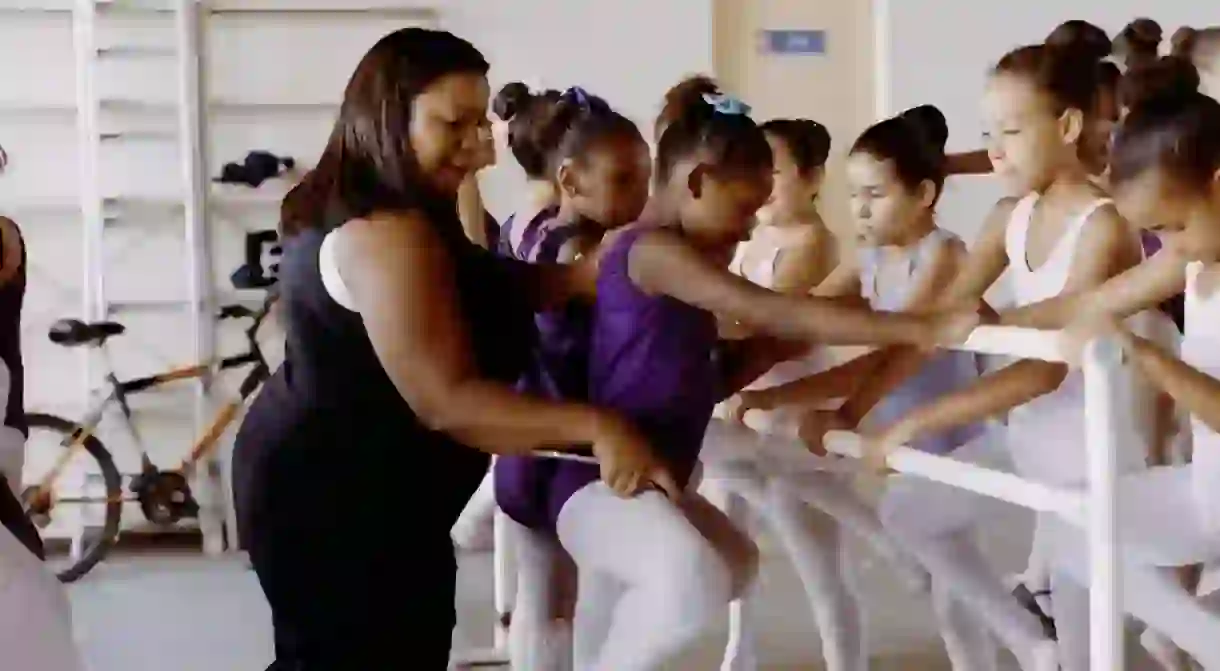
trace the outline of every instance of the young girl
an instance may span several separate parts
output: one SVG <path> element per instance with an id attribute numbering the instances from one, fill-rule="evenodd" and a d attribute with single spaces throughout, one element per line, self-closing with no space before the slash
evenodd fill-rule
<path id="1" fill-rule="evenodd" d="M 1024 197 L 1013 206 L 997 208 L 988 221 L 962 272 L 946 294 L 948 300 L 979 296 L 1007 268 L 1011 270 L 1018 307 L 1001 318 L 1001 322 L 1055 329 L 1053 310 L 1039 304 L 1058 295 L 1087 291 L 1140 261 L 1139 240 L 1090 182 L 1077 145 L 1086 129 L 1086 111 L 1093 108 L 1097 86 L 1097 64 L 1071 51 L 1041 45 L 1020 48 L 1006 55 L 996 67 L 985 96 L 985 111 L 991 126 L 989 152 L 998 172 Z M 1083 389 L 1079 373 L 1069 374 L 1063 365 L 1023 359 L 985 378 L 977 385 L 912 411 L 867 441 L 871 451 L 905 443 L 925 434 L 974 421 L 1009 410 L 1008 440 L 1015 469 L 1025 477 L 1058 485 L 1076 486 L 1084 482 Z M 919 537 L 917 548 L 934 574 L 944 571 L 977 578 L 952 582 L 959 599 L 972 606 L 1028 669 L 1053 668 L 1055 652 L 1035 619 L 1002 617 L 994 607 L 1003 593 L 998 581 L 986 581 L 984 567 L 965 558 L 935 553 L 936 541 L 947 529 L 919 529 L 909 523 L 896 531 Z M 1068 671 L 1087 668 L 1087 590 L 1056 572 L 1052 577 L 1052 603 L 1059 639 L 1059 660 Z M 1141 448 L 1116 456 L 1121 472 L 1143 469 L 1147 454 Z M 1147 426 L 1139 407 L 1129 413 L 1141 431 Z M 1147 329 L 1147 312 L 1138 322 Z"/>
<path id="2" fill-rule="evenodd" d="M 507 127 L 507 143 L 514 158 L 523 169 L 527 182 L 520 202 L 502 224 L 497 224 L 494 234 L 489 230 L 484 234 L 486 247 L 506 256 L 522 258 L 517 252 L 527 234 L 532 237 L 540 224 L 554 215 L 558 200 L 554 174 L 548 170 L 549 156 L 555 149 L 554 133 L 546 133 L 561 95 L 557 90 L 532 91 L 528 85 L 520 82 L 512 82 L 503 86 L 492 101 L 492 111 Z M 490 470 L 459 519 L 452 532 L 456 545 L 469 550 L 487 549 L 492 543 L 492 527 L 495 508 L 493 476 Z M 459 199 L 460 213 L 470 236 L 482 199 L 476 199 L 477 186 L 472 175 L 464 185 Z M 483 161 L 492 158 L 484 148 Z"/>
<path id="3" fill-rule="evenodd" d="M 560 96 L 546 122 L 535 135 L 543 145 L 556 147 L 547 158 L 547 171 L 554 175 L 560 198 L 554 218 L 536 220 L 521 234 L 515 256 L 533 263 L 571 263 L 597 245 L 605 230 L 621 227 L 637 219 L 647 200 L 651 167 L 648 147 L 636 126 L 600 99 L 574 87 Z M 544 526 L 547 513 L 542 486 L 558 462 L 527 457 L 501 457 L 493 467 L 496 502 L 511 520 L 518 557 L 518 585 L 510 632 L 510 651 L 514 668 L 538 670 L 561 669 L 571 664 L 572 652 L 567 644 L 572 572 L 566 567 L 570 561 L 551 535 L 530 529 Z M 536 320 L 540 336 L 531 369 L 522 380 L 523 390 L 553 398 L 586 399 L 591 310 L 586 306 L 573 305 L 557 313 L 539 315 Z"/>
<path id="4" fill-rule="evenodd" d="M 1189 60 L 1169 57 L 1144 67 L 1142 86 L 1115 138 L 1112 182 L 1119 211 L 1143 229 L 1157 231 L 1165 238 L 1166 248 L 1155 258 L 1092 291 L 1057 306 L 1080 316 L 1069 328 L 1076 343 L 1097 334 L 1099 324 L 1118 337 L 1139 371 L 1193 414 L 1193 463 L 1163 467 L 1119 479 L 1119 521 L 1124 549 L 1132 565 L 1125 567 L 1124 606 L 1193 656 L 1205 669 L 1220 665 L 1214 642 L 1220 633 L 1220 618 L 1190 599 L 1178 583 L 1146 566 L 1187 566 L 1220 558 L 1220 501 L 1216 497 L 1218 479 L 1216 426 L 1220 404 L 1214 324 L 1216 262 L 1220 257 L 1220 204 L 1214 187 L 1220 172 L 1220 103 L 1198 92 L 1199 78 Z M 1207 265 L 1192 264 L 1186 302 L 1186 336 L 1181 346 L 1182 362 L 1157 344 L 1114 325 L 1114 321 L 1179 291 L 1183 283 L 1182 264 L 1193 261 Z M 1079 580 L 1088 580 L 1078 532 L 1058 527 L 1060 544 L 1072 549 L 1063 562 Z"/>
<path id="5" fill-rule="evenodd" d="M 836 342 L 927 342 L 962 337 L 977 323 L 974 311 L 947 313 L 931 318 L 881 314 L 767 291 L 726 271 L 729 256 L 771 191 L 773 161 L 765 136 L 737 100 L 716 98 L 693 100 L 664 131 L 657 151 L 652 219 L 632 226 L 609 237 L 601 253 L 589 369 L 589 400 L 625 411 L 666 453 L 679 489 L 690 479 L 715 402 L 756 375 L 736 380 L 760 352 L 768 352 L 757 338 L 717 358 L 716 314 L 779 337 Z M 598 468 L 563 460 L 549 479 L 549 522 L 581 571 L 607 575 L 625 587 L 592 670 L 632 671 L 658 668 L 697 638 L 725 604 L 751 580 L 754 550 L 702 497 L 690 494 L 669 500 L 659 491 L 624 500 L 596 481 Z"/>
<path id="6" fill-rule="evenodd" d="M 1117 66 L 1105 59 L 1111 55 L 1112 43 L 1107 33 L 1101 28 L 1089 22 L 1077 19 L 1062 22 L 1046 37 L 1045 44 L 1056 49 L 1071 50 L 1078 56 L 1098 63 L 1101 91 L 1095 100 L 1099 113 L 1093 119 L 1106 119 L 1111 117 L 1113 107 L 1114 91 L 1121 74 Z M 946 170 L 949 175 L 966 175 L 991 174 L 993 170 L 986 148 L 972 151 L 948 155 Z M 1083 138 L 1079 144 L 1082 156 L 1093 174 L 1100 175 L 1104 169 L 1104 155 L 1109 139 L 1110 124 L 1102 128 L 1096 127 Z"/>
<path id="7" fill-rule="evenodd" d="M 946 138 L 944 118 L 934 107 L 924 106 L 872 126 L 858 139 L 848 157 L 848 176 L 860 244 L 859 254 L 841 264 L 817 292 L 824 295 L 862 295 L 876 310 L 928 311 L 955 276 L 967 252 L 960 239 L 936 227 L 933 212 L 945 179 L 944 143 Z M 804 418 L 803 435 L 817 452 L 821 450 L 821 435 L 828 429 L 856 428 L 863 421 L 867 425 L 885 425 L 914 406 L 966 385 L 978 376 L 978 363 L 972 354 L 948 351 L 936 353 L 924 362 L 914 361 L 919 370 L 897 372 L 900 378 L 915 373 L 892 392 L 880 393 L 896 372 L 887 369 L 895 354 L 881 350 L 816 375 L 783 385 L 741 393 L 745 409 L 809 405 L 837 397 L 848 398 L 838 410 L 813 410 Z M 954 668 L 977 670 L 992 668 L 996 662 L 986 631 L 965 614 L 938 574 L 933 576 L 934 605 Z M 970 425 L 931 435 L 915 443 L 916 448 L 945 455 L 982 435 L 982 425 Z M 903 495 L 900 480 L 882 501 L 882 512 L 889 518 L 905 507 L 918 508 L 922 514 L 937 514 L 932 501 L 914 501 Z M 963 533 L 957 544 L 959 551 L 978 555 L 972 535 Z M 859 526 L 853 519 L 841 519 L 846 526 Z"/>
<path id="8" fill-rule="evenodd" d="M 863 669 L 867 664 L 860 610 L 845 578 L 837 523 L 795 496 L 784 496 L 767 482 L 774 477 L 764 462 L 767 458 L 807 454 L 796 439 L 798 417 L 791 413 L 773 413 L 753 424 L 759 435 L 713 418 L 706 433 L 700 459 L 705 468 L 703 488 L 738 527 L 750 530 L 755 515 L 765 519 L 790 555 L 805 588 L 821 637 L 823 656 L 830 671 Z M 764 287 L 795 295 L 806 294 L 830 272 L 838 245 L 816 211 L 816 200 L 830 147 L 830 135 L 823 126 L 811 120 L 780 119 L 761 125 L 774 157 L 774 183 L 771 197 L 759 214 L 763 222 L 753 230 L 750 240 L 739 247 L 730 267 L 734 273 Z M 730 605 L 729 636 L 721 671 L 752 671 L 758 664 L 753 614 L 759 596 L 753 588 Z M 778 364 L 750 387 L 778 384 L 823 368 L 821 352 L 815 349 L 796 359 Z M 818 495 L 843 499 L 840 507 L 854 507 L 861 517 L 872 514 L 843 483 L 831 481 L 818 488 Z M 744 337 L 747 333 L 729 325 L 734 334 Z"/>

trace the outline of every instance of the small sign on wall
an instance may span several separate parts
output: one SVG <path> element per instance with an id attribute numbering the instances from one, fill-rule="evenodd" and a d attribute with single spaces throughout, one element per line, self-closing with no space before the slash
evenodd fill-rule
<path id="1" fill-rule="evenodd" d="M 763 30 L 761 36 L 761 46 L 764 53 L 779 55 L 824 55 L 826 51 L 826 33 L 822 30 Z"/>

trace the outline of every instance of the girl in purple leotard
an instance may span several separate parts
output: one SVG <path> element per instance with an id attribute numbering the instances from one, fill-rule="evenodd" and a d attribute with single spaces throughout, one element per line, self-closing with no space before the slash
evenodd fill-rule
<path id="1" fill-rule="evenodd" d="M 690 479 L 714 404 L 792 352 L 771 338 L 756 337 L 722 348 L 717 337 L 717 316 L 745 323 L 757 331 L 793 340 L 841 343 L 915 343 L 926 345 L 963 339 L 978 321 L 974 311 L 926 316 L 875 313 L 814 298 L 782 295 L 757 286 L 727 271 L 728 259 L 771 192 L 772 154 L 766 139 L 743 103 L 726 97 L 698 96 L 686 101 L 660 138 L 654 171 L 655 192 L 648 219 L 611 235 L 601 248 L 589 365 L 588 400 L 620 411 L 632 418 L 663 454 L 680 488 Z M 648 491 L 632 498 L 617 497 L 613 487 L 597 484 L 598 467 L 564 460 L 550 477 L 548 520 L 582 572 L 576 627 L 577 667 L 601 671 L 641 671 L 659 668 L 694 641 L 753 577 L 755 549 L 714 507 L 696 494 Z M 581 620 L 585 613 L 605 612 L 604 604 L 590 605 L 584 582 L 587 576 L 610 577 L 623 588 L 604 636 Z M 584 649 L 582 635 L 598 642 L 597 650 Z"/>
<path id="2" fill-rule="evenodd" d="M 545 124 L 536 133 L 541 143 L 555 148 L 546 160 L 559 194 L 559 210 L 523 223 L 520 232 L 505 226 L 517 245 L 511 251 L 516 258 L 533 263 L 570 263 L 597 246 L 606 230 L 617 228 L 637 220 L 647 200 L 651 166 L 648 146 L 634 123 L 582 89 L 572 87 L 559 98 Z M 567 641 L 570 589 L 565 579 L 573 577 L 552 534 L 529 529 L 547 526 L 547 499 L 545 485 L 557 463 L 548 459 L 504 456 L 494 464 L 494 487 L 496 502 L 507 515 L 517 554 L 518 580 L 510 634 L 510 654 L 513 667 L 541 671 L 564 667 L 564 657 L 570 664 L 571 654 Z M 524 391 L 556 399 L 583 399 L 587 396 L 589 344 L 592 314 L 589 306 L 573 304 L 560 311 L 539 315 L 536 319 L 540 337 L 533 355 L 533 364 L 519 385 Z"/>

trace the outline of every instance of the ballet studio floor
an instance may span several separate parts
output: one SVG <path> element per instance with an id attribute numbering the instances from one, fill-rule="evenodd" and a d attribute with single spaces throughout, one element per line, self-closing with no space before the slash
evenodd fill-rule
<path id="1" fill-rule="evenodd" d="M 254 577 L 238 558 L 207 559 L 196 555 L 165 554 L 117 557 L 99 567 L 85 579 L 69 588 L 75 611 L 77 633 L 91 671 L 263 671 L 269 661 L 271 647 L 268 614 Z M 906 594 L 878 563 L 867 560 L 862 573 L 876 671 L 948 671 L 925 598 Z M 801 588 L 785 559 L 767 551 L 764 540 L 762 652 L 764 671 L 812 670 L 821 667 L 809 613 L 801 602 Z M 480 553 L 463 556 L 458 599 L 459 626 L 456 644 L 489 644 L 492 618 L 490 554 Z M 987 549 L 995 556 L 1019 557 L 1024 548 L 1018 539 L 1027 536 L 1028 525 L 1015 512 L 1012 519 L 992 526 Z M 719 630 L 672 669 L 710 671 L 717 669 L 725 635 Z M 1130 645 L 1128 669 L 1151 671 L 1152 665 Z M 1002 562 L 1006 569 L 1019 562 Z"/>

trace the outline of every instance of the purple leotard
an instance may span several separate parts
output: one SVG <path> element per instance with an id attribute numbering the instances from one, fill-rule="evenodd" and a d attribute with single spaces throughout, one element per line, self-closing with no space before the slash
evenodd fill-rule
<path id="1" fill-rule="evenodd" d="M 591 310 L 588 306 L 574 304 L 557 311 L 537 315 L 535 321 L 539 337 L 531 356 L 530 366 L 517 385 L 520 391 L 552 399 L 584 400 L 587 392 L 588 358 L 590 336 Z M 544 527 L 548 518 L 547 485 L 556 466 L 552 460 L 515 456 L 502 456 L 495 461 L 493 480 L 497 505 L 514 520 L 528 527 Z M 513 216 L 507 220 L 501 230 L 501 253 L 532 263 L 557 263 L 564 246 L 588 230 L 585 225 L 560 222 L 552 208 L 523 223 L 523 230 L 516 230 Z"/>
<path id="2" fill-rule="evenodd" d="M 703 436 L 718 397 L 721 380 L 714 356 L 718 340 L 716 320 L 711 313 L 668 297 L 644 294 L 629 277 L 628 262 L 631 247 L 651 228 L 637 223 L 614 239 L 600 263 L 589 360 L 588 399 L 592 404 L 617 411 L 632 420 L 670 465 L 679 486 L 685 486 L 697 462 Z M 548 523 L 554 525 L 564 504 L 575 492 L 600 478 L 597 466 L 559 460 L 550 479 Z"/>

